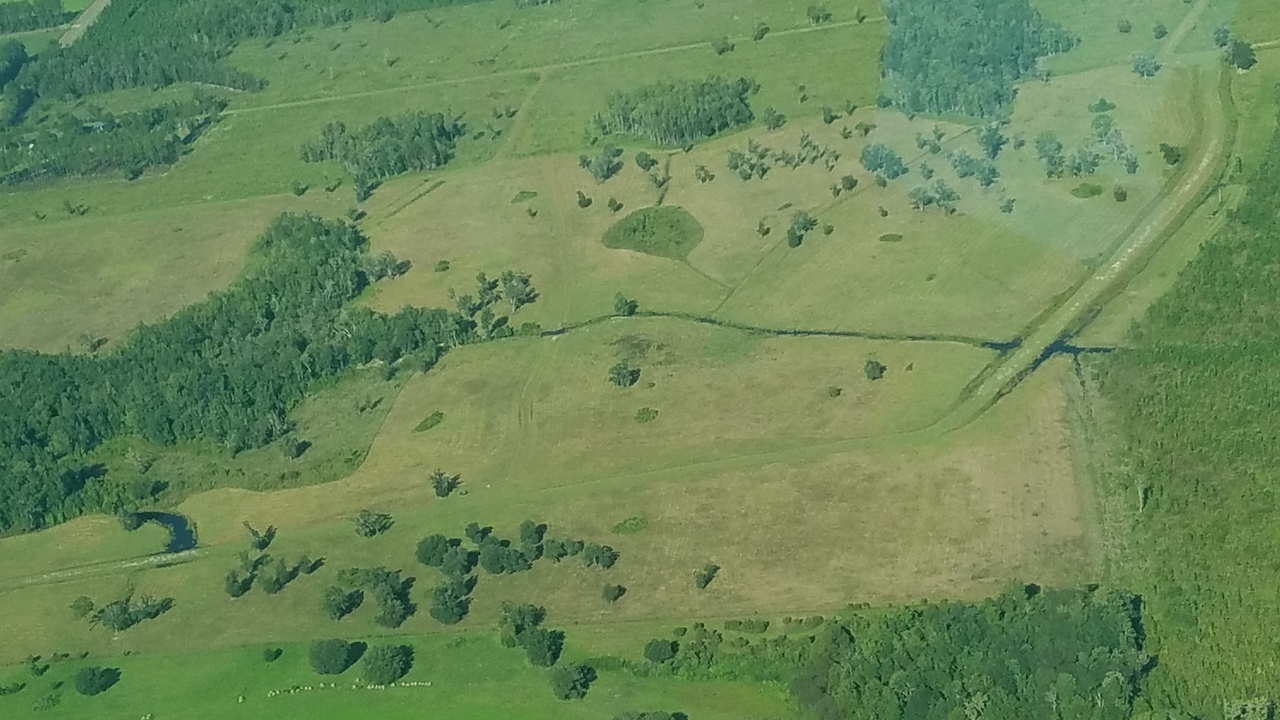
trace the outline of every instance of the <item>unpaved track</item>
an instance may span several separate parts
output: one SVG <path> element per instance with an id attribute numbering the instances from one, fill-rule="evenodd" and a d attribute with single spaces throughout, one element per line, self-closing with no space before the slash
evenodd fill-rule
<path id="1" fill-rule="evenodd" d="M 78 579 L 83 577 L 115 573 L 122 570 L 185 563 L 204 555 L 207 551 L 203 549 L 193 549 L 176 553 L 168 553 L 97 563 L 59 570 L 52 572 L 14 578 L 0 583 L 0 592 L 13 590 L 36 585 L 46 585 Z"/>
<path id="2" fill-rule="evenodd" d="M 111 0 L 96 0 L 81 13 L 70 25 L 66 31 L 59 39 L 59 44 L 63 47 L 69 46 L 78 40 L 89 26 L 95 22 L 106 7 L 110 4 Z"/>
<path id="3" fill-rule="evenodd" d="M 1077 326 L 1083 317 L 1098 302 L 1121 287 L 1129 278 L 1128 271 L 1152 251 L 1176 228 L 1185 211 L 1193 206 L 1208 188 L 1223 163 L 1226 147 L 1226 116 L 1219 93 L 1220 87 L 1217 75 L 1201 76 L 1198 100 L 1202 117 L 1197 154 L 1183 161 L 1191 166 L 1179 183 L 1119 245 L 1107 262 L 1025 338 L 1021 346 L 1001 359 L 967 398 L 934 427 L 941 430 L 951 430 L 971 422 L 1016 385 L 1036 364 L 1052 346 Z"/>

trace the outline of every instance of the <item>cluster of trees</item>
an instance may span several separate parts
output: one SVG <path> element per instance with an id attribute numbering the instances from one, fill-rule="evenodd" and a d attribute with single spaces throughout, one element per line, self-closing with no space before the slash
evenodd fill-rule
<path id="1" fill-rule="evenodd" d="M 949 215 L 956 212 L 960 195 L 942 179 L 938 178 L 931 184 L 918 186 L 909 191 L 908 196 L 914 209 L 923 210 L 932 205 L 936 205 Z"/>
<path id="2" fill-rule="evenodd" d="M 308 649 L 308 662 L 316 673 L 323 675 L 337 675 L 344 672 L 357 662 L 367 649 L 366 645 L 361 642 L 352 643 L 341 639 L 333 638 L 314 641 Z"/>
<path id="3" fill-rule="evenodd" d="M 620 558 L 617 551 L 608 546 L 574 539 L 546 537 L 547 524 L 526 520 L 520 524 L 515 541 L 498 537 L 491 527 L 472 522 L 465 527 L 464 536 L 470 547 L 464 544 L 464 539 L 436 533 L 425 537 L 418 543 L 415 556 L 421 564 L 441 570 L 446 579 L 433 590 L 430 615 L 443 624 L 454 624 L 461 621 L 470 610 L 470 594 L 477 583 L 473 573 L 477 566 L 492 575 L 509 574 L 530 570 L 538 559 L 545 558 L 557 563 L 570 556 L 581 556 L 585 565 L 609 568 Z"/>
<path id="4" fill-rule="evenodd" d="M 502 606 L 499 621 L 500 638 L 503 645 L 510 648 L 518 647 L 524 650 L 529 661 L 533 665 L 541 667 L 551 667 L 557 663 L 563 648 L 564 632 L 557 630 L 550 630 L 541 626 L 547 615 L 544 608 L 530 604 L 513 604 L 505 601 Z"/>
<path id="5" fill-rule="evenodd" d="M 149 596 L 141 596 L 135 599 L 131 594 L 123 598 L 109 603 L 96 610 L 86 614 L 90 619 L 91 625 L 100 625 L 118 633 L 133 627 L 144 621 L 157 618 L 172 608 L 174 604 L 173 598 L 156 599 Z"/>
<path id="6" fill-rule="evenodd" d="M 9 126 L 0 121 L 0 186 L 54 177 L 86 176 L 119 173 L 128 179 L 137 178 L 148 168 L 174 164 L 204 130 L 217 120 L 227 102 L 211 95 L 199 94 L 189 100 L 173 102 L 139 111 L 116 114 L 94 108 L 85 116 L 65 111 L 36 125 L 15 125 L 16 117 L 27 110 L 27 105 L 15 94 L 1 111 L 8 114 Z M 3 78 L 4 48 L 0 47 L 0 80 Z"/>
<path id="7" fill-rule="evenodd" d="M 905 718 L 924 720 L 970 717 L 998 719 L 1063 717 L 1129 720 L 1138 683 L 1152 662 L 1144 652 L 1138 598 L 1124 593 L 1097 591 L 1042 591 L 1030 585 L 976 604 L 948 603 L 917 606 L 858 616 L 828 627 L 815 644 L 806 668 L 791 682 L 795 696 L 816 718 L 835 720 Z"/>
<path id="8" fill-rule="evenodd" d="M 121 674 L 119 669 L 94 666 L 87 666 L 79 669 L 73 679 L 73 685 L 78 694 L 85 696 L 94 696 L 102 693 L 109 689 L 119 681 Z"/>
<path id="9" fill-rule="evenodd" d="M 875 175 L 879 184 L 893 180 L 906 174 L 909 170 L 900 155 L 883 143 L 870 143 L 864 147 L 859 160 L 865 169 Z"/>
<path id="10" fill-rule="evenodd" d="M 663 145 L 688 146 L 695 142 L 752 122 L 754 116 L 747 98 L 759 90 L 759 85 L 749 77 L 730 80 L 717 76 L 700 80 L 662 81 L 643 86 L 634 90 L 615 93 L 608 98 L 605 109 L 594 118 L 593 124 L 595 131 L 603 135 L 616 134 L 637 135 Z"/>
<path id="11" fill-rule="evenodd" d="M 480 272 L 476 277 L 476 290 L 474 294 L 469 293 L 459 294 L 451 287 L 448 293 L 460 314 L 476 326 L 482 337 L 489 339 L 508 337 L 516 333 L 510 325 L 508 316 L 496 314 L 492 308 L 505 298 L 514 314 L 523 307 L 536 301 L 539 295 L 529 274 L 513 270 L 503 272 L 498 278 L 489 278 L 486 273 Z M 526 331 L 522 325 L 521 332 Z"/>
<path id="12" fill-rule="evenodd" d="M 1280 689 L 1280 669 L 1270 663 L 1280 618 L 1265 609 L 1273 605 L 1280 543 L 1275 532 L 1280 515 L 1273 498 L 1280 481 L 1271 439 L 1280 423 L 1275 366 L 1280 356 L 1280 297 L 1273 274 L 1280 260 L 1280 215 L 1280 134 L 1275 134 L 1249 180 L 1247 195 L 1135 329 L 1124 350 L 1090 361 L 1099 376 L 1102 396 L 1115 419 L 1106 431 L 1114 433 L 1117 473 L 1106 489 L 1143 564 L 1128 570 L 1127 581 L 1150 590 L 1144 595 L 1144 621 L 1161 649 L 1160 663 L 1150 678 L 1156 710 L 1179 709 L 1170 700 L 1179 697 L 1194 716 L 1256 717 L 1238 713 L 1244 700 Z"/>
<path id="13" fill-rule="evenodd" d="M 1230 65 L 1241 70 L 1247 70 L 1253 67 L 1257 62 L 1256 53 L 1250 43 L 1236 36 L 1232 33 L 1228 24 L 1224 22 L 1216 26 L 1213 32 L 1214 43 L 1218 47 L 1223 49 L 1225 61 Z"/>
<path id="14" fill-rule="evenodd" d="M 60 0 L 18 0 L 0 4 L 0 35 L 59 26 L 65 24 L 75 17 L 75 13 L 64 9 Z"/>
<path id="15" fill-rule="evenodd" d="M 756 178 L 763 178 L 774 165 L 795 169 L 805 164 L 815 164 L 821 160 L 828 171 L 833 171 L 841 156 L 840 152 L 830 146 L 818 144 L 807 132 L 801 134 L 797 151 L 775 150 L 749 138 L 745 152 L 734 148 L 728 151 L 726 162 L 729 169 L 737 174 L 741 180 L 746 181 Z"/>
<path id="16" fill-rule="evenodd" d="M 436 169 L 444 166 L 453 158 L 457 140 L 466 134 L 467 128 L 460 117 L 449 117 L 442 114 L 414 111 L 396 118 L 380 117 L 365 126 L 350 131 L 343 122 L 329 123 L 322 128 L 319 138 L 303 145 L 301 151 L 302 157 L 306 162 L 336 161 L 342 164 L 353 179 L 357 200 L 365 200 L 383 180 L 404 173 Z"/>
<path id="17" fill-rule="evenodd" d="M 256 584 L 266 594 L 273 595 L 278 593 L 301 575 L 310 575 L 324 565 L 323 559 L 314 560 L 304 555 L 292 563 L 288 563 L 282 558 L 273 560 L 269 554 L 251 555 L 248 551 L 239 553 L 240 567 L 229 571 L 224 578 L 224 591 L 233 599 L 243 596 Z"/>
<path id="18" fill-rule="evenodd" d="M 210 0 L 196 4 L 174 0 L 119 0 L 110 4 L 74 45 L 44 52 L 22 80 L 23 86 L 45 97 L 60 99 L 135 87 L 162 87 L 183 81 L 225 86 L 243 90 L 260 90 L 263 81 L 223 61 L 240 42 L 253 38 L 271 40 L 303 27 L 340 24 L 362 17 L 386 22 L 397 12 L 455 4 L 464 0 L 317 0 L 296 4 L 281 0 Z"/>
<path id="19" fill-rule="evenodd" d="M 355 604 L 338 617 L 353 611 L 364 598 L 363 591 L 357 601 L 352 594 L 357 590 L 368 591 L 378 605 L 378 613 L 373 620 L 379 625 L 388 628 L 396 628 L 416 612 L 417 607 L 409 598 L 415 579 L 411 577 L 401 578 L 401 570 L 391 570 L 381 566 L 372 568 L 345 568 L 338 573 L 335 587 L 346 594 L 346 602 Z M 331 618 L 334 614 L 330 604 L 332 592 L 327 589 L 322 606 Z"/>
<path id="20" fill-rule="evenodd" d="M 584 154 L 580 156 L 579 162 L 581 167 L 585 169 L 599 182 L 604 182 L 622 170 L 623 163 L 620 159 L 623 153 L 622 149 L 611 143 L 604 143 L 599 152 L 594 157 Z"/>
<path id="21" fill-rule="evenodd" d="M 1122 161 L 1128 174 L 1135 174 L 1139 168 L 1138 159 L 1122 133 L 1115 127 L 1113 117 L 1103 113 L 1095 115 L 1092 122 L 1093 136 L 1085 140 L 1075 151 L 1068 154 L 1064 145 L 1054 132 L 1046 131 L 1037 136 L 1035 143 L 1036 154 L 1044 166 L 1046 177 L 1059 179 L 1069 173 L 1073 177 L 1094 175 L 1104 160 Z"/>
<path id="22" fill-rule="evenodd" d="M 253 246 L 245 273 L 231 286 L 157 324 L 140 326 L 112 352 L 92 357 L 68 354 L 50 355 L 21 350 L 0 351 L 0 356 L 0 463 L 0 530 L 36 528 L 93 510 L 115 511 L 146 501 L 164 485 L 151 480 L 137 484 L 116 482 L 99 466 L 89 463 L 87 454 L 111 436 L 134 435 L 165 446 L 187 439 L 219 443 L 233 453 L 269 444 L 292 431 L 288 413 L 317 382 L 338 376 L 352 366 L 378 360 L 390 366 L 409 356 L 415 368 L 430 368 L 445 348 L 475 339 L 475 322 L 448 311 L 407 308 L 391 317 L 347 304 L 373 282 L 365 237 L 351 225 L 307 215 L 285 215 L 277 218 Z"/>
<path id="23" fill-rule="evenodd" d="M 390 514 L 384 513 L 376 513 L 364 508 L 352 519 L 356 534 L 363 538 L 371 538 L 386 532 L 393 526 L 394 520 Z"/>
<path id="24" fill-rule="evenodd" d="M 888 81 L 894 103 L 906 113 L 958 113 L 973 117 L 1000 117 L 1006 114 L 1016 94 L 1014 83 L 1034 70 L 1040 57 L 1069 51 L 1078 41 L 1068 31 L 1046 20 L 1025 0 L 988 0 L 981 2 L 955 2 L 951 0 L 889 0 L 885 5 L 890 28 L 882 56 L 882 73 Z"/>

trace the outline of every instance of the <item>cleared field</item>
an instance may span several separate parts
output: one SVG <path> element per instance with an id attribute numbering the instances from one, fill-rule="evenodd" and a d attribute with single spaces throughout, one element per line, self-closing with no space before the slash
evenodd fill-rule
<path id="1" fill-rule="evenodd" d="M 1196 3 L 1189 3 L 1184 0 L 1135 0 L 1119 3 L 1108 0 L 1082 0 L 1078 2 L 1065 2 L 1061 0 L 1033 0 L 1032 4 L 1048 18 L 1060 23 L 1080 38 L 1080 44 L 1069 53 L 1050 59 L 1048 65 L 1055 75 L 1063 75 L 1111 65 L 1128 65 L 1135 53 L 1156 53 L 1165 48 L 1168 38 L 1155 38 L 1154 27 L 1162 23 L 1171 35 L 1180 23 L 1200 5 L 1217 5 L 1235 0 L 1200 0 Z M 1195 47 L 1212 48 L 1212 24 L 1199 29 L 1198 33 L 1206 37 L 1194 39 Z M 1119 30 L 1122 21 L 1127 21 L 1132 29 L 1126 33 Z M 1193 44 L 1189 42 L 1180 47 L 1186 49 Z"/>
<path id="2" fill-rule="evenodd" d="M 0 347 L 20 347 L 46 351 L 83 350 L 78 338 L 83 334 L 116 342 L 139 323 L 156 320 L 204 298 L 208 292 L 225 286 L 240 272 L 247 249 L 273 216 L 284 210 L 335 210 L 323 193 L 297 198 L 290 195 L 113 216 L 93 199 L 88 215 L 71 218 L 61 206 L 64 197 L 23 194 L 0 196 L 25 208 L 24 223 L 7 225 L 0 239 Z M 47 216 L 44 221 L 33 219 L 32 212 Z"/>
<path id="3" fill-rule="evenodd" d="M 586 699 L 571 703 L 555 700 L 547 684 L 545 670 L 529 666 L 520 651 L 504 648 L 490 635 L 471 634 L 410 639 L 415 651 L 415 665 L 403 682 L 431 682 L 431 687 L 396 687 L 381 691 L 353 690 L 350 685 L 358 674 L 358 666 L 326 682 L 338 681 L 339 687 L 267 698 L 268 691 L 319 684 L 306 661 L 306 645 L 286 645 L 281 659 L 269 664 L 263 661 L 260 648 L 116 658 L 109 664 L 122 670 L 120 683 L 103 696 L 87 699 L 70 690 L 70 679 L 81 662 L 59 662 L 43 678 L 32 678 L 26 668 L 0 668 L 0 682 L 22 679 L 30 686 L 17 695 L 0 697 L 0 712 L 7 718 L 31 718 L 133 717 L 149 714 L 164 718 L 239 719 L 298 717 L 325 719 L 375 715 L 384 718 L 421 718 L 425 706 L 435 716 L 461 720 L 486 720 L 499 717 L 514 720 L 595 720 L 634 710 L 677 709 L 700 719 L 735 720 L 745 717 L 791 717 L 787 704 L 778 692 L 768 688 L 725 682 L 692 683 L 677 679 L 641 679 L 607 672 L 594 684 Z M 59 706 L 34 712 L 33 702 L 49 693 L 54 682 L 65 682 Z"/>
<path id="4" fill-rule="evenodd" d="M 741 2 L 697 5 L 675 0 L 609 5 L 589 0 L 568 0 L 520 10 L 502 2 L 482 2 L 399 16 L 384 24 L 364 22 L 328 29 L 310 29 L 270 44 L 246 43 L 232 57 L 237 65 L 275 81 L 263 92 L 241 98 L 240 106 L 247 107 L 358 93 L 364 94 L 442 81 L 456 82 L 540 68 L 568 67 L 657 50 L 695 49 L 714 59 L 709 41 L 722 34 L 740 40 L 739 50 L 745 49 L 758 22 L 766 22 L 775 32 L 760 45 L 778 42 L 783 31 L 802 30 L 813 37 L 845 31 L 822 27 L 810 34 L 804 7 L 786 0 L 745 0 Z M 624 75 L 634 74 L 655 58 L 618 66 Z M 853 11 L 835 9 L 834 24 L 853 24 Z M 865 23 L 867 36 L 883 35 L 884 24 L 872 20 Z M 737 51 L 722 58 L 722 67 L 733 67 Z M 874 64 L 862 71 L 875 76 Z"/>
<path id="5" fill-rule="evenodd" d="M 1268 0 L 1238 0 L 1235 4 L 1236 11 L 1231 24 L 1233 30 L 1252 43 L 1263 43 L 1280 39 L 1280 6 Z"/>
<path id="6" fill-rule="evenodd" d="M 490 445 L 501 474 L 452 466 L 446 453 L 419 452 L 409 463 L 399 457 L 420 445 L 454 443 L 431 434 L 470 420 L 459 410 L 447 408 L 445 424 L 405 442 L 420 413 L 409 388 L 397 404 L 365 467 L 352 478 L 323 486 L 268 493 L 220 490 L 195 497 L 181 507 L 196 520 L 210 553 L 192 562 L 0 593 L 5 606 L 21 609 L 0 658 L 12 663 L 28 654 L 64 650 L 116 654 L 131 649 L 164 652 L 308 639 L 317 635 L 378 633 L 369 608 L 338 624 L 322 618 L 318 597 L 340 567 L 379 565 L 402 568 L 419 579 L 412 596 L 421 608 L 398 632 L 413 634 L 440 630 L 422 607 L 439 574 L 412 561 L 414 542 L 430 532 L 458 533 L 469 520 L 493 525 L 508 537 L 522 519 L 549 522 L 551 533 L 610 543 L 623 554 L 618 565 L 606 573 L 571 561 L 509 576 L 482 575 L 465 628 L 492 627 L 503 599 L 546 603 L 554 626 L 567 628 L 572 645 L 575 625 L 760 613 L 767 616 L 836 610 L 849 602 L 897 602 L 922 597 L 978 597 L 996 590 L 1015 577 L 1059 586 L 1085 580 L 1092 566 L 1086 507 L 1072 474 L 1060 380 L 1065 364 L 1054 364 L 976 424 L 945 438 L 926 432 L 889 440 L 820 441 L 785 450 L 643 472 L 643 466 L 580 483 L 571 475 L 537 476 L 536 469 L 557 464 L 534 455 L 550 428 L 524 442 L 499 426 Z M 270 552 L 276 557 L 325 556 L 325 567 L 272 597 L 254 591 L 233 603 L 221 591 L 223 576 L 244 544 L 241 520 L 282 529 Z M 176 599 L 172 612 L 117 636 L 72 619 L 66 605 L 83 593 L 103 602 L 128 590 Z M 359 541 L 344 518 L 361 506 L 393 512 L 397 524 L 383 536 Z M 423 476 L 436 463 L 461 474 L 468 496 L 433 499 Z M 699 593 L 689 580 L 692 570 L 711 560 L 725 568 L 711 588 Z M 648 528 L 636 534 L 613 535 L 613 524 L 636 514 L 648 519 Z M 630 588 L 624 600 L 609 608 L 600 598 L 600 586 L 614 581 Z M 655 420 L 632 434 L 681 420 L 669 403 Z M 855 396 L 830 398 L 815 388 L 821 402 L 837 403 Z M 496 420 L 470 421 L 477 430 Z M 429 376 L 417 384 L 430 390 Z"/>
<path id="7" fill-rule="evenodd" d="M 6 551 L 0 557 L 0 583 L 39 575 L 53 568 L 68 568 L 146 555 L 161 551 L 167 543 L 167 532 L 156 524 L 145 524 L 135 532 L 125 532 L 115 518 L 103 516 L 91 516 L 76 519 L 43 532 L 11 537 L 1 540 Z"/>

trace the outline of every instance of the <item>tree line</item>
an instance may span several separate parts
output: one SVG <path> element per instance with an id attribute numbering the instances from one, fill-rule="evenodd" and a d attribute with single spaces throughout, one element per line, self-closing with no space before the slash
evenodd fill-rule
<path id="1" fill-rule="evenodd" d="M 890 29 L 882 55 L 882 74 L 888 82 L 891 101 L 906 113 L 958 113 L 972 117 L 992 118 L 1006 115 L 1016 93 L 1014 83 L 1032 71 L 1041 57 L 1068 52 L 1078 40 L 1062 27 L 1046 20 L 1025 0 L 993 0 L 956 2 L 952 0 L 888 0 L 885 7 Z"/>
<path id="2" fill-rule="evenodd" d="M 226 104 L 225 100 L 202 93 L 189 100 L 177 101 L 139 111 L 116 114 L 93 108 L 84 116 L 71 112 L 62 112 L 38 125 L 0 126 L 0 185 L 12 185 L 46 178 L 97 175 L 120 173 L 127 179 L 134 179 L 150 167 L 171 165 L 179 159 L 206 128 L 216 121 Z M 3 48 L 0 48 L 0 63 L 3 63 Z M 4 74 L 0 64 L 0 81 Z"/>
<path id="3" fill-rule="evenodd" d="M 759 85 L 753 80 L 745 77 L 733 80 L 712 76 L 701 80 L 658 81 L 629 91 L 616 92 L 607 99 L 605 108 L 593 120 L 593 129 L 601 135 L 624 134 L 641 136 L 661 145 L 684 146 L 713 136 L 727 130 L 749 124 L 755 118 L 747 99 L 758 91 Z"/>
<path id="4" fill-rule="evenodd" d="M 450 118 L 442 114 L 414 111 L 396 118 L 380 117 L 368 125 L 350 131 L 343 122 L 332 122 L 322 128 L 319 138 L 302 145 L 302 157 L 306 162 L 337 161 L 352 175 L 358 201 L 365 199 L 382 180 L 404 173 L 434 169 L 444 166 L 453 158 L 456 140 L 466 134 L 467 128 L 458 117 Z"/>
<path id="5" fill-rule="evenodd" d="M 392 316 L 348 304 L 385 271 L 385 264 L 368 254 L 366 237 L 352 225 L 308 215 L 285 214 L 276 219 L 252 247 L 245 272 L 229 287 L 157 324 L 139 326 L 114 350 L 101 356 L 45 354 L 20 349 L 0 352 L 0 460 L 0 529 L 33 529 L 94 510 L 114 511 L 146 501 L 162 484 L 152 480 L 135 486 L 113 482 L 87 455 L 108 438 L 131 434 L 165 446 L 184 440 L 202 440 L 220 444 L 232 453 L 267 445 L 292 431 L 287 415 L 317 383 L 339 375 L 352 366 L 377 361 L 390 365 L 407 358 L 415 368 L 429 369 L 446 348 L 474 339 L 474 322 L 447 310 L 407 308 Z"/>
<path id="6" fill-rule="evenodd" d="M 16 0 L 0 4 L 0 34 L 14 33 L 60 26 L 68 22 L 75 17 L 76 13 L 65 10 L 62 6 L 60 0 Z"/>

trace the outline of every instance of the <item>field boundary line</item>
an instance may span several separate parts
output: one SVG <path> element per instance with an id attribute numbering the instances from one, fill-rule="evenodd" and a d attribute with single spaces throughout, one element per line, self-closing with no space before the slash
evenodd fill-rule
<path id="1" fill-rule="evenodd" d="M 234 108 L 223 111 L 224 116 L 291 108 L 346 100 L 424 88 L 464 84 L 492 79 L 532 74 L 541 76 L 554 71 L 662 55 L 708 47 L 707 41 L 631 51 L 608 56 L 603 56 L 537 66 L 529 66 L 458 78 L 446 78 L 398 86 L 338 95 L 309 98 L 266 105 L 242 108 Z M 793 28 L 769 33 L 775 36 L 788 36 L 840 29 L 887 21 L 884 16 L 857 21 L 852 20 L 813 26 Z M 744 42 L 750 40 L 748 35 L 730 40 Z"/>

